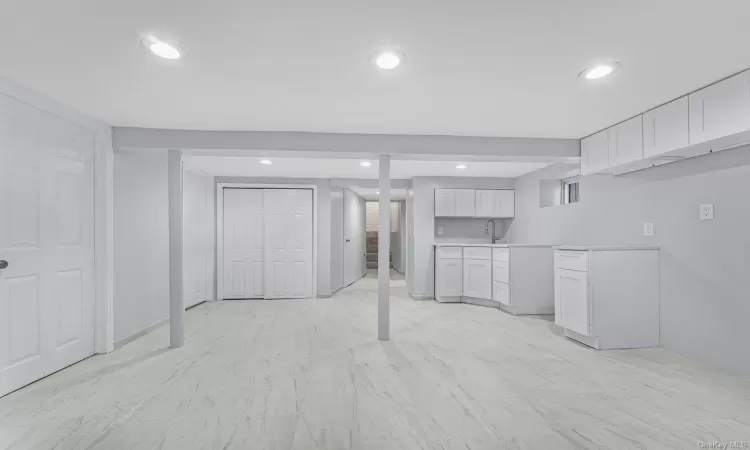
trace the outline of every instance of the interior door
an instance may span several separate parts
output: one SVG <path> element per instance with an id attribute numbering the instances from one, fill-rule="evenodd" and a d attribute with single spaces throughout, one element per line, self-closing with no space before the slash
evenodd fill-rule
<path id="1" fill-rule="evenodd" d="M 265 214 L 265 298 L 308 298 L 313 296 L 312 288 L 313 264 L 313 204 L 312 189 L 264 189 Z"/>
<path id="2" fill-rule="evenodd" d="M 588 273 L 578 271 L 563 269 L 556 269 L 556 289 L 558 289 L 557 295 L 560 300 L 563 326 L 568 329 L 585 336 L 590 336 L 590 320 L 588 284 Z"/>
<path id="3" fill-rule="evenodd" d="M 344 208 L 344 218 L 345 222 L 344 229 L 345 240 L 344 259 L 344 285 L 349 285 L 361 277 L 364 273 L 365 245 L 365 220 L 364 201 L 352 191 L 345 189 Z"/>
<path id="4" fill-rule="evenodd" d="M 186 170 L 183 175 L 183 228 L 184 278 L 183 282 L 184 298 L 185 309 L 193 306 L 206 300 L 206 268 L 207 260 L 206 256 L 207 200 L 206 185 L 202 176 Z"/>
<path id="5" fill-rule="evenodd" d="M 93 280 L 94 237 L 94 181 L 93 160 L 95 140 L 92 132 L 0 93 L 0 260 L 7 261 L 7 266 L 0 271 L 0 395 L 3 395 L 94 354 Z"/>
<path id="6" fill-rule="evenodd" d="M 224 212 L 223 227 L 223 268 L 222 299 L 264 298 L 264 247 L 264 195 L 262 189 L 246 189 L 224 188 L 223 197 L 223 208 Z"/>
<path id="7" fill-rule="evenodd" d="M 366 232 L 375 232 L 379 231 L 379 203 L 374 201 L 366 202 Z"/>

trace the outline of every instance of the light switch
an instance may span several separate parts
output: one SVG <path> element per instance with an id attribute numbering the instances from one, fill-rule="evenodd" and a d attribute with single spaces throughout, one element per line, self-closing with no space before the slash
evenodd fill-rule
<path id="1" fill-rule="evenodd" d="M 713 204 L 702 204 L 704 205 L 700 205 L 700 220 L 713 220 L 714 218 Z"/>
<path id="2" fill-rule="evenodd" d="M 438 227 L 437 232 L 438 232 L 438 236 L 443 236 L 444 231 L 443 228 L 444 227 Z"/>
<path id="3" fill-rule="evenodd" d="M 654 234 L 654 227 L 653 223 L 647 223 L 644 223 L 644 236 L 653 236 Z"/>

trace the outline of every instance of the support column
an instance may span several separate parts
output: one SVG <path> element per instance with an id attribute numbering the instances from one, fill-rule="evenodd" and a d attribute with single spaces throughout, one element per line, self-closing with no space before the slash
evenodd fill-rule
<path id="1" fill-rule="evenodd" d="M 390 227 L 391 223 L 390 214 L 390 155 L 380 155 L 379 160 L 379 223 L 378 240 L 379 244 L 378 253 L 378 340 L 389 340 L 389 329 L 390 325 L 389 310 L 390 291 L 389 287 L 390 275 L 390 236 L 391 232 Z"/>
<path id="2" fill-rule="evenodd" d="M 183 296 L 183 179 L 182 150 L 168 150 L 168 189 L 169 233 L 169 254 L 170 308 L 169 322 L 170 328 L 170 347 L 177 348 L 184 346 L 184 314 L 185 310 Z"/>

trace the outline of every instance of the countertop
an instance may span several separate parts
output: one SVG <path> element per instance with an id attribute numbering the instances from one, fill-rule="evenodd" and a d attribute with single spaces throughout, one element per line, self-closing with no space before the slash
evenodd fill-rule
<path id="1" fill-rule="evenodd" d="M 553 247 L 553 245 L 537 244 L 497 244 L 469 243 L 460 243 L 441 242 L 437 243 L 433 243 L 433 247 L 484 247 L 499 248 L 522 247 Z"/>
<path id="2" fill-rule="evenodd" d="M 660 246 L 634 245 L 592 245 L 588 246 L 584 245 L 563 245 L 561 246 L 554 246 L 554 248 L 560 250 L 583 251 L 616 251 L 639 250 L 659 250 Z"/>

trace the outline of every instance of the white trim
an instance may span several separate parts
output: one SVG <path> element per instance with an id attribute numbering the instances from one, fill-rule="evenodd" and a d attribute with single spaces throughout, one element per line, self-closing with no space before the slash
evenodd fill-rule
<path id="1" fill-rule="evenodd" d="M 318 210 L 319 206 L 318 191 L 318 185 L 302 184 L 279 184 L 237 183 L 216 183 L 216 253 L 216 291 L 215 300 L 223 300 L 223 294 L 223 214 L 224 210 L 223 199 L 223 192 L 224 188 L 273 189 L 311 189 L 313 192 L 313 251 L 312 298 L 318 297 Z"/>
<path id="2" fill-rule="evenodd" d="M 7 95 L 31 106 L 91 130 L 95 137 L 94 162 L 94 262 L 93 266 L 94 274 L 94 353 L 107 353 L 114 350 L 113 293 L 113 161 L 112 128 L 105 123 L 84 114 L 70 107 L 19 84 L 4 77 L 0 77 L 0 93 Z"/>
<path id="3" fill-rule="evenodd" d="M 118 349 L 127 344 L 169 323 L 169 319 L 168 317 L 155 323 L 140 331 L 134 333 L 114 343 L 114 349 Z"/>

